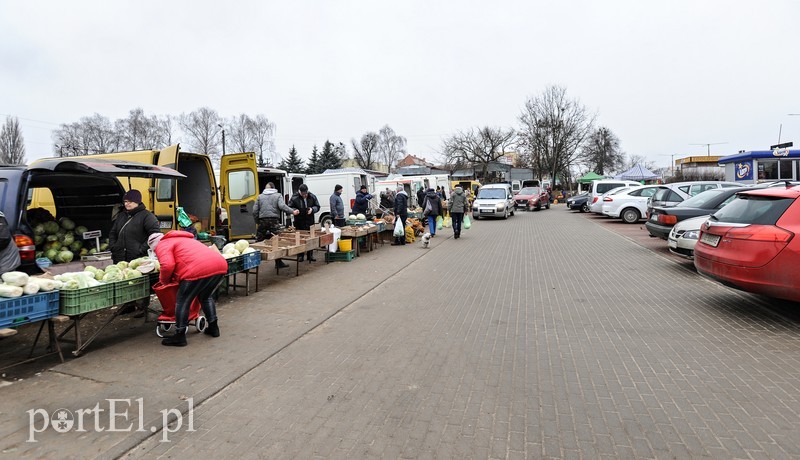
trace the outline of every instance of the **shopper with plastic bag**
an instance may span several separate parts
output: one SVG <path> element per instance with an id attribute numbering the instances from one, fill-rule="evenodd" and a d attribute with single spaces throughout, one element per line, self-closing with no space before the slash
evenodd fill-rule
<path id="1" fill-rule="evenodd" d="M 174 336 L 162 339 L 162 345 L 183 347 L 187 345 L 186 336 L 189 319 L 190 307 L 195 298 L 199 301 L 208 323 L 204 333 L 216 338 L 220 335 L 213 294 L 227 272 L 229 265 L 219 252 L 211 250 L 188 232 L 176 230 L 165 234 L 157 233 L 150 236 L 147 243 L 156 254 L 160 264 L 160 284 L 167 285 L 177 281 L 179 284 L 175 309 L 175 317 L 176 331 Z"/>
<path id="2" fill-rule="evenodd" d="M 422 203 L 423 214 L 427 219 L 429 232 L 431 237 L 435 237 L 437 228 L 441 228 L 441 221 L 437 222 L 437 218 L 441 218 L 440 214 L 441 208 L 441 202 L 439 197 L 433 188 L 429 188 Z"/>
<path id="3" fill-rule="evenodd" d="M 462 223 L 468 208 L 467 197 L 462 187 L 457 186 L 451 195 L 448 207 L 448 211 L 452 221 L 452 226 L 454 234 L 454 238 L 456 239 L 460 238 L 462 227 Z"/>
<path id="4" fill-rule="evenodd" d="M 398 186 L 393 208 L 395 216 L 395 231 L 393 234 L 395 241 L 392 245 L 406 245 L 405 230 L 406 222 L 408 215 L 408 201 L 409 197 L 402 186 Z M 399 232 L 398 229 L 398 222 L 399 224 Z"/>

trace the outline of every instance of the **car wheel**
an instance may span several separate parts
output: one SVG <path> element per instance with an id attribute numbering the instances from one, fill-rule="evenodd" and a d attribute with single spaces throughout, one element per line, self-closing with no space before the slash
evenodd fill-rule
<path id="1" fill-rule="evenodd" d="M 480 220 L 480 219 L 479 215 L 473 213 L 473 220 Z"/>
<path id="2" fill-rule="evenodd" d="M 515 212 L 515 209 L 517 208 L 511 208 L 510 215 L 513 216 L 514 216 Z"/>
<path id="3" fill-rule="evenodd" d="M 549 211 L 550 207 L 550 203 L 548 202 L 545 207 L 545 209 L 548 209 Z"/>
<path id="4" fill-rule="evenodd" d="M 621 216 L 622 220 L 626 223 L 631 224 L 638 222 L 640 218 L 640 214 L 638 210 L 633 208 L 627 208 L 622 212 Z"/>
<path id="5" fill-rule="evenodd" d="M 582 213 L 585 213 L 590 211 L 588 204 L 583 204 L 580 209 L 581 214 Z"/>
<path id="6" fill-rule="evenodd" d="M 504 211 L 503 219 L 507 219 L 509 215 L 507 207 Z"/>

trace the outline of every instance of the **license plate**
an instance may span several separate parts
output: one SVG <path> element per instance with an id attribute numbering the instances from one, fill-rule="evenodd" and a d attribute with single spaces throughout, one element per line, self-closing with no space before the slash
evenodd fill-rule
<path id="1" fill-rule="evenodd" d="M 172 227 L 172 223 L 169 221 L 159 221 L 159 227 L 163 229 L 169 229 Z"/>
<path id="2" fill-rule="evenodd" d="M 669 239 L 668 242 L 668 247 L 673 249 L 677 248 L 677 241 L 675 240 Z"/>
<path id="3" fill-rule="evenodd" d="M 481 208 L 480 213 L 494 213 L 494 210 L 490 209 L 482 209 Z"/>
<path id="4" fill-rule="evenodd" d="M 700 241 L 713 247 L 717 247 L 721 238 L 720 236 L 706 233 L 703 233 L 700 239 Z"/>

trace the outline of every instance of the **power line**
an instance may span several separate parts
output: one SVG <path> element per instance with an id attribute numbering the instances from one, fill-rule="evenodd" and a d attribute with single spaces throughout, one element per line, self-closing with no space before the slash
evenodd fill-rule
<path id="1" fill-rule="evenodd" d="M 707 146 L 707 155 L 710 156 L 710 146 L 713 145 L 718 145 L 727 144 L 727 142 L 719 142 L 717 143 L 704 143 L 690 144 L 688 145 L 701 146 Z"/>

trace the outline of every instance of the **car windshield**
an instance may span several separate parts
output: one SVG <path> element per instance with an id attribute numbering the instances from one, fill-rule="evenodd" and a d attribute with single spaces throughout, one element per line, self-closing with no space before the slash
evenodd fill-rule
<path id="1" fill-rule="evenodd" d="M 792 203 L 795 199 L 791 198 L 756 196 L 740 195 L 729 204 L 715 213 L 712 217 L 716 220 L 727 223 L 740 223 L 770 225 L 774 225 Z"/>
<path id="2" fill-rule="evenodd" d="M 518 193 L 518 194 L 523 195 L 538 195 L 541 193 L 539 188 L 537 187 L 526 187 L 521 189 Z"/>
<path id="3" fill-rule="evenodd" d="M 728 193 L 728 191 L 717 188 L 705 191 L 697 195 L 682 202 L 677 205 L 679 207 L 691 207 L 702 208 L 712 201 L 718 198 L 720 193 Z"/>
<path id="4" fill-rule="evenodd" d="M 612 189 L 611 191 L 607 192 L 607 195 L 614 195 L 626 192 L 632 189 L 632 187 L 621 187 L 616 189 Z"/>
<path id="5" fill-rule="evenodd" d="M 499 188 L 485 188 L 479 190 L 477 198 L 480 199 L 502 199 L 506 198 L 506 193 L 505 189 Z"/>

